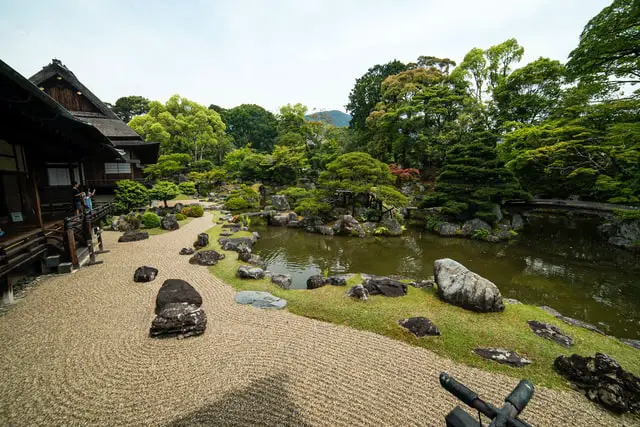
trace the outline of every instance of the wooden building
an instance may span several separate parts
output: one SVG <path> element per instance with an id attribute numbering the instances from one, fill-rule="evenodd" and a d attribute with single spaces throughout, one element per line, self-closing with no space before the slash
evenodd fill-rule
<path id="1" fill-rule="evenodd" d="M 5 235 L 0 236 L 0 289 L 5 294 L 7 290 L 7 277 L 26 265 L 40 260 L 45 254 L 56 253 L 77 266 L 78 258 L 75 235 L 82 239 L 85 245 L 91 242 L 91 222 L 108 210 L 102 210 L 94 216 L 73 217 L 71 179 L 81 183 L 86 165 L 94 163 L 125 162 L 122 156 L 110 140 L 98 128 L 76 118 L 61 105 L 6 64 L 0 60 L 0 227 Z M 59 210 L 51 209 L 52 200 L 65 200 L 67 207 Z"/>
<path id="2" fill-rule="evenodd" d="M 29 79 L 34 84 L 69 111 L 76 119 L 91 124 L 110 140 L 123 156 L 126 162 L 94 162 L 86 163 L 79 169 L 73 171 L 74 176 L 79 175 L 89 188 L 99 188 L 99 193 L 109 192 L 113 190 L 116 181 L 124 179 L 143 180 L 142 171 L 145 165 L 156 163 L 159 151 L 159 143 L 144 142 L 143 138 L 116 116 L 111 109 L 78 80 L 74 73 L 70 70 L 59 60 L 53 59 L 51 63 L 47 65 Z M 46 170 L 50 186 L 54 187 L 62 184 L 66 184 L 68 180 L 66 174 L 60 175 L 56 164 L 51 163 Z"/>

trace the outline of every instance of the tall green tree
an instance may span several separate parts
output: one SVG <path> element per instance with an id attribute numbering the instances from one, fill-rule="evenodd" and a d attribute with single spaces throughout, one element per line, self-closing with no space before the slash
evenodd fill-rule
<path id="1" fill-rule="evenodd" d="M 109 105 L 113 112 L 122 120 L 127 123 L 134 117 L 148 113 L 150 101 L 146 98 L 141 96 L 125 96 L 127 97 L 122 97 L 117 100 L 114 105 Z"/>
<path id="2" fill-rule="evenodd" d="M 570 53 L 567 65 L 572 77 L 583 79 L 598 79 L 602 81 L 606 81 L 611 78 L 614 83 L 640 83 L 640 17 L 640 3 L 636 0 L 614 0 L 610 5 L 606 7 L 597 15 L 588 22 L 580 36 L 580 42 L 577 48 Z"/>
<path id="3" fill-rule="evenodd" d="M 243 104 L 228 110 L 224 110 L 221 115 L 227 127 L 227 133 L 233 137 L 235 142 L 235 147 L 243 147 L 249 144 L 258 151 L 263 152 L 270 152 L 273 148 L 277 134 L 277 122 L 276 118 L 272 113 L 257 105 L 253 104 Z"/>
<path id="4" fill-rule="evenodd" d="M 128 125 L 149 141 L 159 141 L 161 145 L 162 154 L 179 153 L 188 153 L 194 161 L 210 158 L 220 164 L 225 152 L 231 148 L 228 140 L 224 139 L 225 126 L 218 113 L 190 100 L 174 94 L 164 105 L 155 101 L 150 103 L 149 113 L 134 117 Z"/>
<path id="5" fill-rule="evenodd" d="M 399 73 L 406 70 L 407 66 L 403 63 L 396 60 L 392 60 L 386 64 L 380 65 L 375 65 L 369 69 L 364 75 L 357 79 L 354 87 L 349 94 L 349 102 L 345 107 L 347 111 L 352 117 L 350 124 L 351 129 L 364 130 L 366 126 L 366 119 L 374 110 L 377 103 L 381 101 L 382 92 L 381 87 L 382 82 L 388 77 Z"/>

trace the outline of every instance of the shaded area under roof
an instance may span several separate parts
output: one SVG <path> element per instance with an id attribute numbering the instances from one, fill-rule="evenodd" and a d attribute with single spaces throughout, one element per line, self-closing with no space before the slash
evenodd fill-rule
<path id="1" fill-rule="evenodd" d="M 137 156 L 140 160 L 142 164 L 151 164 L 156 163 L 159 155 L 160 143 L 158 142 L 146 142 L 139 140 L 119 140 L 114 142 L 116 148 L 126 148 Z"/>

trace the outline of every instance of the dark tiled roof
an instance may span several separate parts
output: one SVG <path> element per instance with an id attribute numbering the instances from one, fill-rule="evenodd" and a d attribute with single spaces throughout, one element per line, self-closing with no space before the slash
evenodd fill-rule
<path id="1" fill-rule="evenodd" d="M 67 68 L 59 59 L 53 59 L 51 63 L 43 67 L 44 68 L 28 79 L 37 86 L 39 86 L 45 81 L 53 77 L 58 76 L 62 77 L 65 81 L 71 85 L 77 90 L 81 92 L 87 99 L 107 117 L 113 119 L 120 120 L 115 113 L 86 87 L 79 81 L 72 71 Z"/>
<path id="2" fill-rule="evenodd" d="M 110 138 L 125 138 L 142 140 L 141 136 L 119 119 L 98 118 L 77 116 L 78 119 L 90 123 L 106 136 Z M 115 144 L 117 141 L 113 140 Z"/>

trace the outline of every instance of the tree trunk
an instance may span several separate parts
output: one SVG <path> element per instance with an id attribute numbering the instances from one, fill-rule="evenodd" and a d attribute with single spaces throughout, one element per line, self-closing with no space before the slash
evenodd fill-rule
<path id="1" fill-rule="evenodd" d="M 165 208 L 168 208 L 167 200 L 163 200 Z"/>

